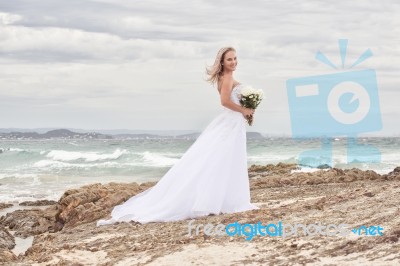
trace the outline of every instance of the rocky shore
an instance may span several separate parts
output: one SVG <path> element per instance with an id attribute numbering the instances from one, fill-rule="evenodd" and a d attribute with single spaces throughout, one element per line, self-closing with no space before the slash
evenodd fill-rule
<path id="1" fill-rule="evenodd" d="M 96 220 L 108 217 L 113 207 L 154 185 L 154 182 L 139 184 L 135 183 L 125 184 L 114 183 L 106 184 L 94 184 L 66 191 L 58 202 L 45 201 L 24 203 L 29 209 L 15 210 L 0 217 L 0 265 L 204 265 L 352 265 L 356 264 L 371 265 L 400 265 L 400 166 L 387 175 L 379 175 L 373 171 L 330 169 L 326 169 L 310 173 L 296 172 L 297 165 L 279 164 L 278 165 L 254 166 L 249 168 L 252 201 L 261 209 L 240 213 L 205 216 L 194 220 L 193 225 L 241 223 L 256 224 L 260 222 L 264 225 L 281 221 L 286 224 L 348 224 L 353 228 L 379 226 L 383 227 L 383 235 L 370 236 L 353 234 L 345 236 L 302 235 L 285 237 L 255 236 L 248 242 L 244 236 L 209 236 L 201 229 L 198 234 L 188 234 L 188 220 L 176 222 L 140 224 L 135 222 L 96 227 Z M 19 254 L 15 254 L 16 238 L 26 239 L 34 236 L 32 244 L 27 250 Z M 0 210 L 6 210 L 12 206 L 0 202 Z"/>

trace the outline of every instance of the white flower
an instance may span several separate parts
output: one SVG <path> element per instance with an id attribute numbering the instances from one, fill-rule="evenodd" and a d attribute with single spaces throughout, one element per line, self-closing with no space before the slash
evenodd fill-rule
<path id="1" fill-rule="evenodd" d="M 252 94 L 262 95 L 263 97 L 263 91 L 260 89 L 254 89 L 254 88 L 250 86 L 247 86 L 242 89 L 241 94 L 244 96 L 248 96 Z"/>
<path id="2" fill-rule="evenodd" d="M 247 86 L 243 88 L 241 92 L 242 95 L 244 96 L 248 96 L 252 94 L 256 93 L 256 90 L 250 86 Z"/>

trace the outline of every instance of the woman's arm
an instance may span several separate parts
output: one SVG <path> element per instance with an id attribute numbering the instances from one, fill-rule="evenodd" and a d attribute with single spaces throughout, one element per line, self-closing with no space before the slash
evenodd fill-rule
<path id="1" fill-rule="evenodd" d="M 246 108 L 239 105 L 231 101 L 230 97 L 233 84 L 233 80 L 229 78 L 229 80 L 226 79 L 222 81 L 221 87 L 221 91 L 220 95 L 221 103 L 223 106 L 235 111 L 242 113 L 245 116 L 249 116 L 253 114 L 255 110 L 247 108 Z"/>

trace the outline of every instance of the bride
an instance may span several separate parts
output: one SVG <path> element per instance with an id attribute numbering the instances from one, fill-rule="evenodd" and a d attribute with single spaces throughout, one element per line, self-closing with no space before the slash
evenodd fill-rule
<path id="1" fill-rule="evenodd" d="M 97 222 L 97 226 L 119 222 L 136 221 L 142 223 L 175 221 L 213 214 L 240 212 L 259 208 L 250 203 L 249 179 L 247 169 L 246 136 L 246 116 L 254 115 L 254 110 L 242 107 L 239 103 L 239 97 L 242 85 L 233 78 L 233 73 L 236 69 L 237 63 L 236 50 L 230 46 L 220 49 L 212 66 L 207 69 L 208 81 L 213 84 L 217 84 L 223 109 L 222 113 L 213 120 L 181 158 L 159 181 L 155 186 L 131 198 L 121 205 L 115 206 L 111 214 L 112 218 L 108 220 L 101 220 Z"/>

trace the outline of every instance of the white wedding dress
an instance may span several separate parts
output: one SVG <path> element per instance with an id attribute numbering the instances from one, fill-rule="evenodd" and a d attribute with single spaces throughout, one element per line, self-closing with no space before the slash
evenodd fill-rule
<path id="1" fill-rule="evenodd" d="M 247 168 L 246 135 L 246 121 L 241 113 L 223 107 L 223 112 L 212 121 L 176 164 L 160 179 L 156 185 L 149 189 L 132 197 L 124 203 L 115 207 L 112 212 L 110 220 L 101 220 L 97 222 L 98 226 L 124 221 L 136 221 L 142 223 L 175 221 L 189 219 L 210 214 L 231 213 L 240 212 L 259 208 L 250 203 L 250 197 L 249 180 Z M 231 100 L 238 105 L 240 91 L 243 86 L 239 84 L 234 87 L 231 93 Z"/>

